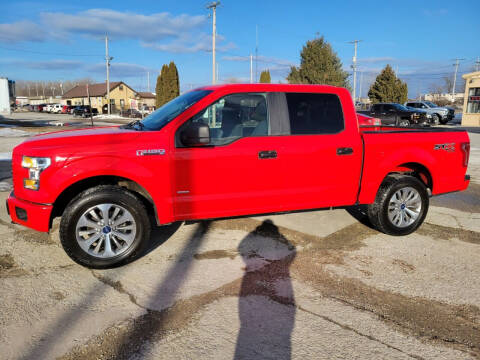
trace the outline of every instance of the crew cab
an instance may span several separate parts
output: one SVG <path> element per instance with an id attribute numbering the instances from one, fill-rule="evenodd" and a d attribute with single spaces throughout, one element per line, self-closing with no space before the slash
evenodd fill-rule
<path id="1" fill-rule="evenodd" d="M 162 225 L 180 221 L 220 218 L 366 204 L 370 221 L 378 230 L 391 235 L 409 235 L 422 224 L 428 211 L 429 196 L 466 189 L 469 183 L 467 171 L 470 142 L 466 131 L 447 129 L 421 129 L 359 125 L 351 96 L 347 89 L 321 85 L 234 84 L 202 87 L 179 96 L 144 119 L 126 125 L 63 131 L 33 136 L 14 149 L 12 162 L 14 190 L 6 202 L 12 221 L 39 231 L 48 232 L 55 217 L 61 217 L 59 230 L 61 242 L 66 252 L 74 261 L 91 268 L 104 268 L 118 265 L 134 259 L 149 242 L 151 225 Z"/>
<path id="2" fill-rule="evenodd" d="M 382 119 L 381 120 L 383 125 L 405 126 L 426 124 L 429 122 L 425 112 L 419 112 L 409 109 L 401 104 L 391 103 L 376 103 L 371 106 L 370 110 L 358 111 L 358 113 Z"/>

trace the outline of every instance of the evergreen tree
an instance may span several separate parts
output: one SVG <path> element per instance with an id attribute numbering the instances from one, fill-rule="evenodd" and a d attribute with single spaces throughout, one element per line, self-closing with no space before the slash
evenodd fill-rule
<path id="1" fill-rule="evenodd" d="M 168 83 L 166 92 L 168 93 L 168 97 L 166 102 L 167 102 L 179 96 L 180 92 L 179 83 L 179 77 L 177 68 L 174 62 L 172 60 L 168 66 L 168 79 L 167 83 Z"/>
<path id="2" fill-rule="evenodd" d="M 262 71 L 260 75 L 260 83 L 271 83 L 271 78 L 269 70 L 268 69 L 263 71 Z"/>
<path id="3" fill-rule="evenodd" d="M 168 75 L 168 66 L 164 64 L 162 67 L 160 74 L 157 78 L 156 91 L 156 107 L 158 108 L 160 107 L 168 101 L 164 101 L 166 100 L 165 85 L 166 79 Z"/>
<path id="4" fill-rule="evenodd" d="M 371 86 L 368 95 L 372 103 L 389 102 L 400 103 L 402 104 L 407 101 L 408 95 L 408 88 L 406 83 L 401 81 L 395 74 L 391 66 L 388 64 L 376 78 L 375 82 Z"/>
<path id="5" fill-rule="evenodd" d="M 348 87 L 348 73 L 342 70 L 342 64 L 336 53 L 333 50 L 330 44 L 324 40 L 324 36 L 308 41 L 301 51 L 301 61 L 299 67 L 292 66 L 287 79 L 289 83 L 308 84 L 325 84 L 337 86 Z"/>

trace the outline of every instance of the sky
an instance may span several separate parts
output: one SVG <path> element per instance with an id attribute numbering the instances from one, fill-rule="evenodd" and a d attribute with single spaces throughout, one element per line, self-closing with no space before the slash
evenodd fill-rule
<path id="1" fill-rule="evenodd" d="M 455 58 L 460 58 L 459 74 L 472 71 L 480 54 L 480 4 L 479 0 L 451 1 L 347 1 L 300 0 L 295 2 L 280 0 L 222 0 L 217 10 L 217 55 L 219 82 L 239 81 L 250 82 L 250 54 L 255 55 L 258 43 L 257 59 L 253 66 L 257 79 L 263 69 L 269 69 L 274 82 L 284 82 L 291 66 L 299 65 L 301 48 L 307 41 L 323 35 L 342 61 L 344 69 L 351 73 L 353 46 L 349 41 L 359 39 L 358 58 L 357 94 L 366 95 L 370 84 L 385 65 L 390 63 L 401 79 L 408 82 L 410 98 L 429 90 L 435 85 L 443 85 L 445 75 L 453 79 Z M 162 64 L 174 61 L 179 71 L 182 91 L 211 83 L 212 61 L 211 43 L 212 21 L 207 5 L 209 1 L 180 0 L 134 1 L 22 1 L 0 0 L 0 75 L 15 80 L 63 81 L 89 77 L 100 82 L 105 80 L 105 33 L 109 35 L 109 52 L 113 59 L 111 63 L 111 81 L 122 80 L 138 91 L 147 91 L 150 78 L 150 90 L 154 90 L 156 77 Z M 456 81 L 460 84 L 463 80 L 459 75 Z"/>

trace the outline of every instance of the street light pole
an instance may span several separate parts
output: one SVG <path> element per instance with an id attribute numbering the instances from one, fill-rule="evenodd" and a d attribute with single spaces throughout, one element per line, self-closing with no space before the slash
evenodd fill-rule
<path id="1" fill-rule="evenodd" d="M 216 9 L 219 4 L 220 6 L 220 1 L 215 1 L 206 6 L 208 9 L 212 9 L 212 84 L 216 84 Z"/>
<path id="2" fill-rule="evenodd" d="M 355 105 L 356 97 L 356 72 L 357 54 L 357 50 L 358 42 L 361 42 L 361 40 L 354 40 L 349 42 L 349 43 L 354 44 L 354 55 L 352 60 L 353 76 L 353 97 L 354 103 Z"/>
<path id="3" fill-rule="evenodd" d="M 462 58 L 457 58 L 455 59 L 456 63 L 454 64 L 455 68 L 455 71 L 453 84 L 452 91 L 452 102 L 455 102 L 455 95 L 456 81 L 459 64 L 460 60 L 466 60 Z"/>
<path id="4" fill-rule="evenodd" d="M 106 88 L 107 94 L 107 108 L 108 114 L 109 116 L 111 112 L 110 105 L 110 89 L 109 72 L 110 62 L 113 58 L 114 57 L 109 57 L 108 48 L 108 37 L 106 34 L 105 39 L 105 44 L 106 54 L 105 58 L 106 62 L 106 84 L 107 90 Z"/>

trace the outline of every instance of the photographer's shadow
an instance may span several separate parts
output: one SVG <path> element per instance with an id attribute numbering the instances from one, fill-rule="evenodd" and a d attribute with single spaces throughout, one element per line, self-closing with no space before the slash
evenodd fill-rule
<path id="1" fill-rule="evenodd" d="M 291 359 L 291 337 L 295 322 L 296 307 L 289 268 L 296 255 L 296 249 L 278 230 L 271 220 L 266 220 L 240 242 L 238 250 L 245 263 L 245 271 L 239 296 L 239 309 L 240 329 L 237 340 L 234 359 L 255 359 L 264 358 Z"/>

